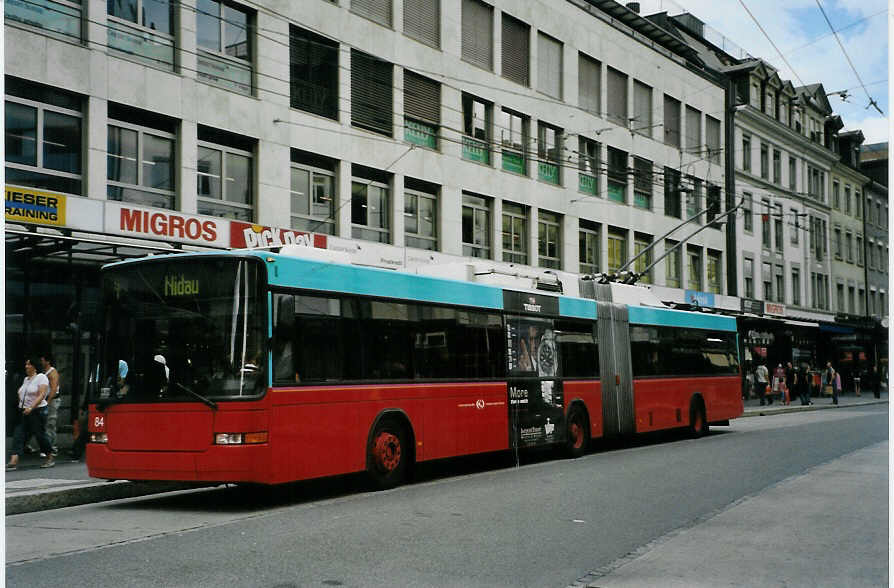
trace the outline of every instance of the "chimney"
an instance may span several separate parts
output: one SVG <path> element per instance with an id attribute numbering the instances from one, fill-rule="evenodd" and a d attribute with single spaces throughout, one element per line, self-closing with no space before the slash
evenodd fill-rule
<path id="1" fill-rule="evenodd" d="M 626 8 L 637 14 L 640 14 L 640 3 L 638 2 L 630 2 L 626 4 Z"/>

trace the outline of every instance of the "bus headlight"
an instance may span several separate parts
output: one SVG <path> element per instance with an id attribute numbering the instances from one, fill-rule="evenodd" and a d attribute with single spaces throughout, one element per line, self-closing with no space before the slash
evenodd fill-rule
<path id="1" fill-rule="evenodd" d="M 96 443 L 107 444 L 108 440 L 107 433 L 102 432 L 100 433 L 94 432 L 90 434 L 89 441 L 92 443 Z"/>
<path id="2" fill-rule="evenodd" d="M 259 444 L 268 442 L 268 434 L 265 430 L 261 432 L 243 433 L 219 433 L 215 434 L 214 441 L 215 445 L 236 445 Z"/>

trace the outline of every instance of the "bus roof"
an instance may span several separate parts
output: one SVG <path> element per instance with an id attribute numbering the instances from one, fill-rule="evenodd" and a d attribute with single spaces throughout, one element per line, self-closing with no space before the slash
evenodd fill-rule
<path id="1" fill-rule="evenodd" d="M 340 292 L 357 295 L 386 297 L 405 300 L 455 305 L 494 310 L 506 310 L 504 303 L 504 291 L 510 290 L 500 286 L 364 266 L 350 265 L 258 250 L 215 251 L 164 255 L 118 262 L 103 267 L 110 268 L 153 260 L 179 260 L 187 258 L 214 256 L 255 257 L 266 261 L 269 285 L 292 288 L 298 286 L 304 289 L 322 292 Z M 736 318 L 714 314 L 683 311 L 641 305 L 640 299 L 624 296 L 629 312 L 629 323 L 635 324 L 730 331 L 736 331 Z M 558 295 L 553 293 L 524 291 L 542 299 L 557 299 L 558 316 L 593 320 L 597 317 L 597 303 L 593 299 Z"/>

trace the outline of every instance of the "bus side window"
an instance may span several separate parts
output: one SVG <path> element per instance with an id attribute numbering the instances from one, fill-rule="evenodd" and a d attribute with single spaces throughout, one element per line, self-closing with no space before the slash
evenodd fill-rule
<path id="1" fill-rule="evenodd" d="M 273 354 L 274 382 L 281 383 L 291 383 L 299 380 L 296 369 L 294 352 L 295 322 L 295 304 L 293 295 L 285 294 L 274 294 L 275 304 Z"/>

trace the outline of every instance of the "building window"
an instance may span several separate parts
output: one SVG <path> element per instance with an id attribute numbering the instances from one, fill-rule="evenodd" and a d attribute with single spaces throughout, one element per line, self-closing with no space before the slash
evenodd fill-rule
<path id="1" fill-rule="evenodd" d="M 856 238 L 856 253 L 857 265 L 863 266 L 864 261 L 863 246 L 863 241 L 862 237 L 858 235 Z"/>
<path id="2" fill-rule="evenodd" d="M 689 290 L 702 291 L 702 248 L 698 246 L 688 245 L 687 248 L 687 287 Z"/>
<path id="3" fill-rule="evenodd" d="M 753 195 L 749 193 L 744 193 L 743 218 L 743 227 L 746 232 L 753 232 Z"/>
<path id="4" fill-rule="evenodd" d="M 832 207 L 837 210 L 841 210 L 840 191 L 840 186 L 839 181 L 835 180 L 832 185 Z"/>
<path id="5" fill-rule="evenodd" d="M 875 245 L 870 239 L 867 243 L 867 252 L 868 250 L 867 259 L 867 267 L 870 269 L 874 269 L 875 265 Z"/>
<path id="6" fill-rule="evenodd" d="M 848 286 L 848 306 L 847 310 L 849 314 L 855 314 L 856 310 L 856 289 L 852 286 Z"/>
<path id="7" fill-rule="evenodd" d="M 694 176 L 687 176 L 691 188 L 685 192 L 686 210 L 686 218 L 689 219 L 696 217 L 691 222 L 699 225 L 703 222 L 701 218 L 703 189 L 704 182 Z"/>
<path id="8" fill-rule="evenodd" d="M 461 51 L 461 56 L 463 60 L 483 68 L 489 71 L 493 70 L 492 54 L 493 50 L 493 7 L 476 0 L 463 0 L 462 5 L 461 24 L 462 28 Z"/>
<path id="9" fill-rule="evenodd" d="M 598 182 L 600 163 L 600 144 L 590 139 L 580 136 L 579 139 L 579 160 L 578 164 L 579 170 L 579 191 L 585 194 L 596 196 L 599 194 L 599 187 Z"/>
<path id="10" fill-rule="evenodd" d="M 351 206 L 352 238 L 383 243 L 391 243 L 390 220 L 390 209 L 391 205 L 389 183 L 384 181 L 386 177 L 379 172 L 375 174 L 365 174 L 358 176 L 357 165 L 353 169 Z"/>
<path id="11" fill-rule="evenodd" d="M 405 243 L 407 247 L 436 251 L 438 247 L 437 232 L 437 221 L 438 199 L 436 187 L 423 182 L 418 182 L 406 177 L 405 182 L 404 207 L 404 223 Z"/>
<path id="12" fill-rule="evenodd" d="M 864 288 L 859 288 L 858 292 L 857 307 L 858 314 L 862 316 L 866 314 L 865 311 L 865 292 Z"/>
<path id="13" fill-rule="evenodd" d="M 682 265 L 681 260 L 681 250 L 679 246 L 679 242 L 667 239 L 665 241 L 665 262 L 666 270 L 665 283 L 667 287 L 680 288 L 681 284 Z"/>
<path id="14" fill-rule="evenodd" d="M 502 158 L 502 169 L 523 175 L 527 175 L 527 168 L 526 147 L 529 143 L 529 118 L 525 116 L 506 109 L 501 109 L 497 125 L 501 136 Z"/>
<path id="15" fill-rule="evenodd" d="M 290 107 L 336 120 L 338 119 L 339 102 L 339 54 L 338 43 L 290 24 Z"/>
<path id="16" fill-rule="evenodd" d="M 760 175 L 762 179 L 769 179 L 769 149 L 767 145 L 761 142 L 760 153 Z"/>
<path id="17" fill-rule="evenodd" d="M 722 255 L 720 251 L 712 250 L 709 249 L 707 255 L 707 285 L 709 293 L 721 294 L 722 282 L 722 267 L 721 263 Z"/>
<path id="18" fill-rule="evenodd" d="M 81 27 L 81 11 L 80 0 L 61 1 L 45 0 L 36 2 L 32 0 L 19 2 L 5 2 L 4 13 L 6 20 L 25 24 L 71 37 L 78 40 L 82 38 Z"/>
<path id="19" fill-rule="evenodd" d="M 785 303 L 784 276 L 784 269 L 782 265 L 776 265 L 774 277 L 775 281 L 775 291 L 776 301 L 780 303 Z"/>
<path id="20" fill-rule="evenodd" d="M 174 63 L 173 9 L 171 0 L 116 0 L 107 2 L 108 25 L 108 47 L 128 55 L 144 63 L 167 70 L 173 70 Z M 198 10 L 202 10 L 203 3 L 199 2 Z"/>
<path id="21" fill-rule="evenodd" d="M 490 165 L 491 121 L 492 105 L 480 99 L 464 93 L 462 97 L 464 128 L 464 132 L 462 148 L 462 158 L 469 160 Z"/>
<path id="22" fill-rule="evenodd" d="M 438 136 L 440 125 L 441 95 L 441 85 L 437 82 L 404 69 L 404 84 L 405 140 L 411 143 L 432 149 L 438 149 Z"/>
<path id="23" fill-rule="evenodd" d="M 705 117 L 705 130 L 708 162 L 716 163 L 720 163 L 721 145 L 721 125 L 719 120 L 707 115 Z"/>
<path id="24" fill-rule="evenodd" d="M 579 53 L 578 76 L 578 107 L 597 116 L 602 116 L 601 107 L 601 63 L 582 53 Z"/>
<path id="25" fill-rule="evenodd" d="M 527 216 L 525 208 L 520 205 L 504 201 L 502 208 L 502 233 L 503 261 L 514 263 L 526 264 L 528 259 L 527 252 Z"/>
<path id="26" fill-rule="evenodd" d="M 784 251 L 784 246 L 783 223 L 784 219 L 783 204 L 776 204 L 776 208 L 774 214 L 774 237 L 776 250 L 780 252 Z"/>
<path id="27" fill-rule="evenodd" d="M 173 121 L 160 121 L 156 128 L 134 124 L 130 121 L 155 119 L 147 113 L 135 113 L 110 104 L 110 117 L 108 127 L 107 156 L 107 197 L 112 200 L 160 208 L 175 209 L 175 138 Z"/>
<path id="28" fill-rule="evenodd" d="M 563 63 L 562 58 L 563 47 L 562 43 L 542 33 L 538 33 L 538 91 L 551 97 L 561 100 L 563 95 L 562 80 Z"/>
<path id="29" fill-rule="evenodd" d="M 642 158 L 634 157 L 634 207 L 651 210 L 652 206 L 653 180 L 652 162 Z"/>
<path id="30" fill-rule="evenodd" d="M 750 258 L 743 258 L 744 297 L 748 298 L 754 298 L 754 261 Z"/>
<path id="31" fill-rule="evenodd" d="M 462 231 L 463 255 L 466 256 L 486 259 L 490 258 L 491 211 L 490 200 L 479 196 L 475 196 L 464 192 L 462 198 Z"/>
<path id="32" fill-rule="evenodd" d="M 800 215 L 797 209 L 792 208 L 790 211 L 791 216 L 793 220 L 790 226 L 792 226 L 791 235 L 791 242 L 794 246 L 799 244 L 799 233 L 801 229 L 800 224 Z"/>
<path id="33" fill-rule="evenodd" d="M 844 190 L 844 213 L 850 216 L 851 212 L 851 188 L 849 185 L 845 185 Z"/>
<path id="34" fill-rule="evenodd" d="M 290 227 L 294 229 L 333 235 L 335 231 L 335 208 L 334 204 L 335 184 L 334 163 L 311 157 L 305 160 L 293 152 L 291 170 L 291 186 L 290 190 L 291 208 L 291 220 Z"/>
<path id="35" fill-rule="evenodd" d="M 681 187 L 680 183 L 681 177 L 680 172 L 672 168 L 664 167 L 664 203 L 665 215 L 677 218 L 682 218 Z"/>
<path id="36" fill-rule="evenodd" d="M 853 236 L 849 231 L 845 235 L 845 250 L 846 260 L 850 263 L 854 262 L 853 240 Z"/>
<path id="37" fill-rule="evenodd" d="M 628 154 L 624 151 L 611 147 L 607 147 L 608 159 L 608 171 L 607 194 L 609 200 L 621 203 L 626 203 L 627 174 L 628 170 L 627 163 Z"/>
<path id="38" fill-rule="evenodd" d="M 751 137 L 747 135 L 743 135 L 742 140 L 742 166 L 744 171 L 751 172 Z"/>
<path id="39" fill-rule="evenodd" d="M 833 254 L 836 259 L 842 259 L 844 250 L 842 242 L 842 233 L 840 228 L 836 227 L 833 230 Z"/>
<path id="40" fill-rule="evenodd" d="M 771 210 L 769 200 L 765 199 L 762 202 L 762 245 L 764 249 L 771 249 L 772 246 L 771 241 L 770 214 Z"/>
<path id="41" fill-rule="evenodd" d="M 800 270 L 797 268 L 791 268 L 791 278 L 792 300 L 792 304 L 796 306 L 800 306 L 801 302 L 800 297 Z"/>
<path id="42" fill-rule="evenodd" d="M 529 86 L 530 36 L 530 27 L 525 23 L 503 12 L 502 17 L 502 77 L 527 87 Z"/>
<path id="43" fill-rule="evenodd" d="M 5 80 L 6 95 L 5 108 L 5 176 L 7 184 L 78 195 L 82 195 L 82 124 L 81 101 L 79 97 L 44 86 L 39 86 L 7 76 Z"/>
<path id="44" fill-rule="evenodd" d="M 393 106 L 392 89 L 393 68 L 392 64 L 356 50 L 351 49 L 351 121 L 352 125 L 372 132 L 390 137 L 393 133 Z"/>
<path id="45" fill-rule="evenodd" d="M 581 274 L 596 274 L 600 272 L 601 248 L 601 225 L 584 219 L 580 219 L 579 224 L 579 270 Z"/>
<path id="46" fill-rule="evenodd" d="M 253 194 L 253 156 L 245 140 L 234 140 L 227 144 L 212 141 L 212 139 L 219 141 L 226 140 L 228 135 L 220 132 L 210 132 L 206 134 L 200 126 L 198 147 L 197 176 L 198 214 L 203 214 L 251 222 L 253 218 L 254 199 Z"/>
<path id="47" fill-rule="evenodd" d="M 404 34 L 435 48 L 440 48 L 440 0 L 404 0 L 403 6 L 404 12 Z"/>
<path id="48" fill-rule="evenodd" d="M 627 261 L 627 230 L 614 227 L 609 227 L 608 232 L 608 271 L 613 273 L 618 271 Z"/>
<path id="49" fill-rule="evenodd" d="M 859 191 L 855 190 L 854 194 L 855 198 L 855 218 L 859 219 L 862 218 L 862 199 Z"/>
<path id="50" fill-rule="evenodd" d="M 214 0 L 198 0 L 197 5 L 197 68 L 198 78 L 237 92 L 248 94 L 252 94 L 252 62 L 253 54 L 251 34 L 254 13 L 235 5 Z"/>
<path id="51" fill-rule="evenodd" d="M 558 128 L 543 122 L 538 122 L 538 178 L 549 183 L 559 185 L 561 181 L 560 171 L 561 167 L 562 130 Z"/>
<path id="52" fill-rule="evenodd" d="M 560 227 L 561 217 L 554 213 L 538 210 L 538 265 L 541 267 L 560 269 L 561 265 L 560 236 L 561 232 Z"/>
<path id="53" fill-rule="evenodd" d="M 607 110 L 606 114 L 608 119 L 626 128 L 628 123 L 627 98 L 627 75 L 608 66 L 607 73 Z"/>
<path id="54" fill-rule="evenodd" d="M 773 151 L 773 183 L 777 184 L 781 184 L 781 152 L 775 148 Z"/>
<path id="55" fill-rule="evenodd" d="M 634 234 L 634 256 L 636 259 L 633 270 L 639 275 L 639 282 L 650 284 L 652 283 L 652 270 L 650 269 L 646 273 L 646 269 L 651 267 L 653 256 L 651 248 L 642 255 L 639 254 L 652 245 L 653 237 L 649 235 L 638 232 Z"/>
<path id="56" fill-rule="evenodd" d="M 350 10 L 355 13 L 374 21 L 387 27 L 391 27 L 392 23 L 392 0 L 351 0 L 350 5 Z"/>
<path id="57" fill-rule="evenodd" d="M 771 263 L 761 263 L 762 267 L 763 300 L 767 301 L 771 301 L 775 300 L 772 289 L 772 268 Z"/>
<path id="58" fill-rule="evenodd" d="M 665 144 L 679 148 L 680 146 L 680 112 L 681 102 L 668 95 L 664 95 L 664 140 Z"/>
<path id="59" fill-rule="evenodd" d="M 719 229 L 722 227 L 722 220 L 718 220 L 715 224 L 715 219 L 718 219 L 722 211 L 721 195 L 721 191 L 719 186 L 708 184 L 707 191 L 707 210 L 706 215 L 707 223 L 712 223 L 712 227 Z"/>
<path id="60" fill-rule="evenodd" d="M 796 158 L 789 154 L 788 160 L 789 166 L 789 187 L 791 191 L 797 191 L 797 162 Z"/>
<path id="61" fill-rule="evenodd" d="M 652 88 L 634 79 L 634 117 L 632 123 L 632 130 L 644 136 L 651 137 L 653 124 L 652 117 Z"/>
<path id="62" fill-rule="evenodd" d="M 701 150 L 701 111 L 686 105 L 686 150 L 692 154 L 698 154 Z"/>

